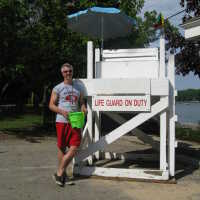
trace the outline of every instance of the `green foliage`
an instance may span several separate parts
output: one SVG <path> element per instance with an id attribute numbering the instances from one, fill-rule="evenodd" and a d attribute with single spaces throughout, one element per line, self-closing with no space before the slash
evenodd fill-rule
<path id="1" fill-rule="evenodd" d="M 192 18 L 193 16 L 197 17 L 200 16 L 200 1 L 198 0 L 180 0 L 180 4 L 181 6 L 186 8 L 186 13 L 184 17 L 183 18 L 183 22 L 187 21 L 187 20 Z"/>
<path id="2" fill-rule="evenodd" d="M 194 130 L 190 128 L 176 127 L 176 138 L 178 139 L 191 141 L 200 142 L 200 129 Z"/>
<path id="3" fill-rule="evenodd" d="M 75 67 L 75 77 L 86 78 L 86 45 L 88 38 L 76 33 L 72 33 L 67 26 L 67 15 L 92 6 L 117 7 L 136 20 L 138 24 L 138 28 L 133 27 L 132 34 L 127 38 L 120 38 L 116 40 L 111 40 L 105 43 L 106 48 L 120 47 L 114 45 L 117 44 L 122 48 L 128 48 L 148 46 L 150 42 L 156 39 L 155 32 L 152 27 L 156 19 L 157 12 L 145 12 L 144 20 L 138 16 L 144 4 L 144 0 L 111 0 L 107 1 L 103 0 L 92 1 L 84 0 L 48 0 L 0 0 L 0 52 L 0 103 L 13 97 L 13 92 L 18 91 L 14 99 L 17 103 L 25 102 L 26 98 L 33 92 L 37 98 L 41 102 L 43 90 L 45 86 L 51 87 L 61 80 L 60 71 L 60 66 L 65 62 L 69 62 Z M 96 46 L 99 41 L 95 41 Z"/>
<path id="4" fill-rule="evenodd" d="M 200 78 L 200 61 L 199 63 L 200 57 L 200 53 L 199 55 L 200 47 L 200 42 L 198 41 L 190 41 L 185 39 L 178 30 L 177 28 L 172 25 L 167 21 L 166 20 L 165 27 L 165 37 L 167 41 L 167 49 L 171 51 L 173 53 L 175 53 L 175 59 L 176 73 L 178 74 L 187 75 L 191 70 L 194 74 L 199 76 Z"/>
<path id="5" fill-rule="evenodd" d="M 173 26 L 167 21 L 166 20 L 165 31 L 165 37 L 168 42 L 167 47 L 172 53 L 175 53 L 175 59 L 176 73 L 179 74 L 186 75 L 190 72 L 192 72 L 200 77 L 200 61 L 199 63 L 200 57 L 200 53 L 199 55 L 200 49 L 200 42 L 196 40 L 191 41 L 184 38 L 178 30 L 178 29 Z M 191 0 L 193 1 L 187 0 L 180 0 L 180 2 L 181 6 L 186 8 L 185 15 L 183 18 L 183 22 L 193 17 L 194 16 L 199 16 L 200 14 L 200 5 L 199 0 Z"/>
<path id="6" fill-rule="evenodd" d="M 35 114 L 25 114 L 23 115 L 19 115 L 11 117 L 6 117 L 0 120 L 0 130 L 6 130 L 8 131 L 14 129 L 18 129 L 29 128 L 37 125 L 41 126 L 42 124 L 42 116 Z"/>
<path id="7" fill-rule="evenodd" d="M 177 101 L 200 101 L 200 89 L 190 89 L 186 90 L 178 91 L 178 96 L 176 98 Z"/>

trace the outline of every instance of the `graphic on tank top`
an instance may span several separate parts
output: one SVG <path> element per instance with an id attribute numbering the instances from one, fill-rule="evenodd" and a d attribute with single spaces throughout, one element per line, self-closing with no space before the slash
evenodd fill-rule
<path id="1" fill-rule="evenodd" d="M 71 85 L 65 84 L 62 82 L 53 88 L 53 90 L 58 96 L 58 107 L 68 112 L 74 112 L 78 111 L 79 107 L 78 106 L 80 96 L 80 92 L 77 87 L 76 85 Z M 56 118 L 56 122 L 68 122 L 62 115 L 58 114 L 57 114 Z"/>

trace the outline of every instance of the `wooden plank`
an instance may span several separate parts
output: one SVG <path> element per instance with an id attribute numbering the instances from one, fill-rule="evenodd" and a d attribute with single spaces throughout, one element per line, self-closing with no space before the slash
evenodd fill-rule
<path id="1" fill-rule="evenodd" d="M 185 38 L 188 39 L 196 39 L 194 38 L 199 39 L 200 37 L 200 26 L 195 27 L 189 28 L 185 30 Z"/>
<path id="2" fill-rule="evenodd" d="M 169 111 L 169 125 L 168 144 L 168 151 L 169 169 L 169 173 L 172 178 L 175 174 L 175 145 L 176 147 L 175 140 L 175 123 L 176 119 L 175 110 L 175 62 L 174 64 L 175 60 L 174 55 L 170 54 L 169 56 L 168 67 L 168 76 L 170 83 L 170 87 L 169 98 L 170 102 Z"/>
<path id="3" fill-rule="evenodd" d="M 118 139 L 141 124 L 154 116 L 162 111 L 168 107 L 168 98 L 165 98 L 153 105 L 152 108 L 151 113 L 141 113 L 129 120 L 125 123 L 119 127 L 112 131 L 108 134 L 100 139 L 99 141 L 92 144 L 86 149 L 78 153 L 77 158 L 76 158 L 78 162 L 84 159 L 93 153 L 94 153 L 99 150 L 103 150 L 104 149 L 106 145 L 110 144 Z"/>
<path id="4" fill-rule="evenodd" d="M 146 134 L 140 130 L 136 128 L 130 132 L 133 134 L 139 139 L 145 143 L 149 144 L 151 145 L 153 149 L 160 150 L 159 143 L 159 142 L 155 140 L 150 136 Z M 116 113 L 106 112 L 104 113 L 110 117 L 110 118 L 114 120 L 120 124 L 125 123 L 127 120 L 123 117 Z"/>
<path id="5" fill-rule="evenodd" d="M 75 166 L 74 170 L 74 174 L 77 174 L 81 175 L 90 176 L 94 175 L 106 177 L 116 177 L 121 178 L 119 177 L 128 178 L 144 179 L 157 180 L 169 180 L 168 171 L 155 170 L 143 169 L 126 169 L 112 168 L 94 167 L 89 167 L 85 166 L 83 167 L 79 167 Z"/>
<path id="6" fill-rule="evenodd" d="M 119 94 L 117 95 L 124 94 L 122 95 L 127 94 L 150 94 L 150 79 L 119 79 L 121 78 L 117 79 L 76 79 L 76 84 L 78 84 L 87 96 L 99 95 L 104 94 L 104 95 Z"/>
<path id="7" fill-rule="evenodd" d="M 144 154 L 128 153 L 121 153 L 109 152 L 105 152 L 105 157 L 103 158 L 110 160 L 117 159 L 129 161 L 138 161 L 136 160 L 142 161 L 140 160 L 149 161 L 158 161 L 159 159 L 159 155 L 157 154 Z"/>
<path id="8" fill-rule="evenodd" d="M 95 52 L 95 78 L 97 78 L 97 72 L 98 70 L 97 63 L 100 62 L 100 49 L 97 49 L 96 47 Z"/>
<path id="9" fill-rule="evenodd" d="M 164 35 L 161 35 L 160 40 L 160 64 L 159 73 L 159 77 L 160 79 L 164 79 L 166 77 L 165 72 L 165 40 Z"/>
<path id="10" fill-rule="evenodd" d="M 150 99 L 150 95 L 143 95 L 141 96 L 93 96 L 92 99 L 92 107 L 93 111 L 141 111 L 150 111 L 150 104 L 151 106 Z"/>
<path id="11" fill-rule="evenodd" d="M 151 95 L 154 96 L 168 96 L 169 94 L 169 80 L 165 79 L 166 80 L 160 80 L 152 79 L 151 82 Z"/>
<path id="12" fill-rule="evenodd" d="M 119 61 L 119 57 L 118 59 L 114 61 L 98 62 L 97 65 L 97 73 L 96 71 L 97 78 L 146 78 L 157 79 L 159 74 L 159 61 L 155 60 L 144 60 L 124 61 Z"/>
<path id="13" fill-rule="evenodd" d="M 100 133 L 101 121 L 101 115 L 99 111 L 95 111 L 97 112 L 94 112 L 95 120 L 95 127 L 94 142 L 95 142 L 99 141 L 100 137 Z M 95 154 L 95 157 L 98 161 L 100 158 L 100 151 L 97 151 Z"/>
<path id="14" fill-rule="evenodd" d="M 166 157 L 166 139 L 167 131 L 166 133 L 167 129 L 167 118 L 166 111 L 160 114 L 160 170 L 166 170 L 167 166 Z M 163 96 L 162 98 L 164 98 Z"/>
<path id="15" fill-rule="evenodd" d="M 93 118 L 92 105 L 92 101 L 91 96 L 89 99 L 88 97 L 87 104 L 87 111 L 88 111 L 87 115 L 88 131 L 89 140 L 88 145 L 92 144 L 90 143 L 93 142 Z M 88 162 L 91 164 L 93 163 L 93 159 L 92 155 L 88 158 Z"/>
<path id="16" fill-rule="evenodd" d="M 111 95 L 116 94 L 114 95 L 127 94 L 134 94 L 141 95 L 150 94 L 153 96 L 165 96 L 169 95 L 169 80 L 145 79 L 141 78 L 143 79 L 75 79 L 74 82 L 80 89 L 84 94 L 85 96 L 102 95 Z"/>
<path id="17" fill-rule="evenodd" d="M 158 49 L 156 48 L 140 48 L 138 49 L 125 49 L 109 50 L 103 50 L 103 58 L 104 60 L 108 59 L 119 58 L 130 58 L 130 57 L 134 59 L 135 58 L 143 58 L 148 57 L 152 59 L 157 59 L 158 61 Z"/>
<path id="18" fill-rule="evenodd" d="M 93 78 L 93 43 L 92 41 L 88 41 L 87 44 L 87 78 L 89 79 Z"/>

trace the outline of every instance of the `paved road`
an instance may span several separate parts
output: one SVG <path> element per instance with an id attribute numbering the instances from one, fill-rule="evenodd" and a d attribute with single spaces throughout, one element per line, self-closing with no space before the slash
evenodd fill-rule
<path id="1" fill-rule="evenodd" d="M 128 181 L 103 180 L 97 179 L 80 179 L 75 181 L 76 184 L 72 186 L 65 186 L 63 189 L 55 185 L 51 177 L 56 168 L 56 143 L 55 138 L 35 138 L 21 139 L 11 136 L 0 137 L 0 200 L 56 200 L 74 200 L 80 199 L 83 200 L 97 200 L 101 199 L 118 200 L 128 199 L 135 200 L 147 200 L 151 199 L 156 200 L 200 200 L 200 170 L 195 170 L 192 174 L 184 175 L 179 179 L 177 184 L 149 183 L 142 182 Z M 121 143 L 115 144 L 114 143 L 113 148 L 117 148 L 116 146 L 122 145 L 121 147 L 128 146 L 129 143 L 125 137 Z M 138 147 L 141 145 L 137 142 Z M 126 148 L 131 149 L 130 146 Z"/>

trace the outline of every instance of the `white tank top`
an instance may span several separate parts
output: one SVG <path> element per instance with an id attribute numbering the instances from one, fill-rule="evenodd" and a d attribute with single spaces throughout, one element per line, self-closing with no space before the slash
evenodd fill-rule
<path id="1" fill-rule="evenodd" d="M 58 96 L 58 106 L 59 108 L 64 110 L 68 112 L 75 112 L 79 111 L 79 106 L 80 90 L 77 85 L 73 84 L 71 85 L 67 84 L 63 84 L 65 83 L 63 82 L 54 87 L 53 90 Z M 56 117 L 56 122 L 62 122 L 67 123 L 68 121 L 63 115 L 59 114 L 57 114 Z"/>

